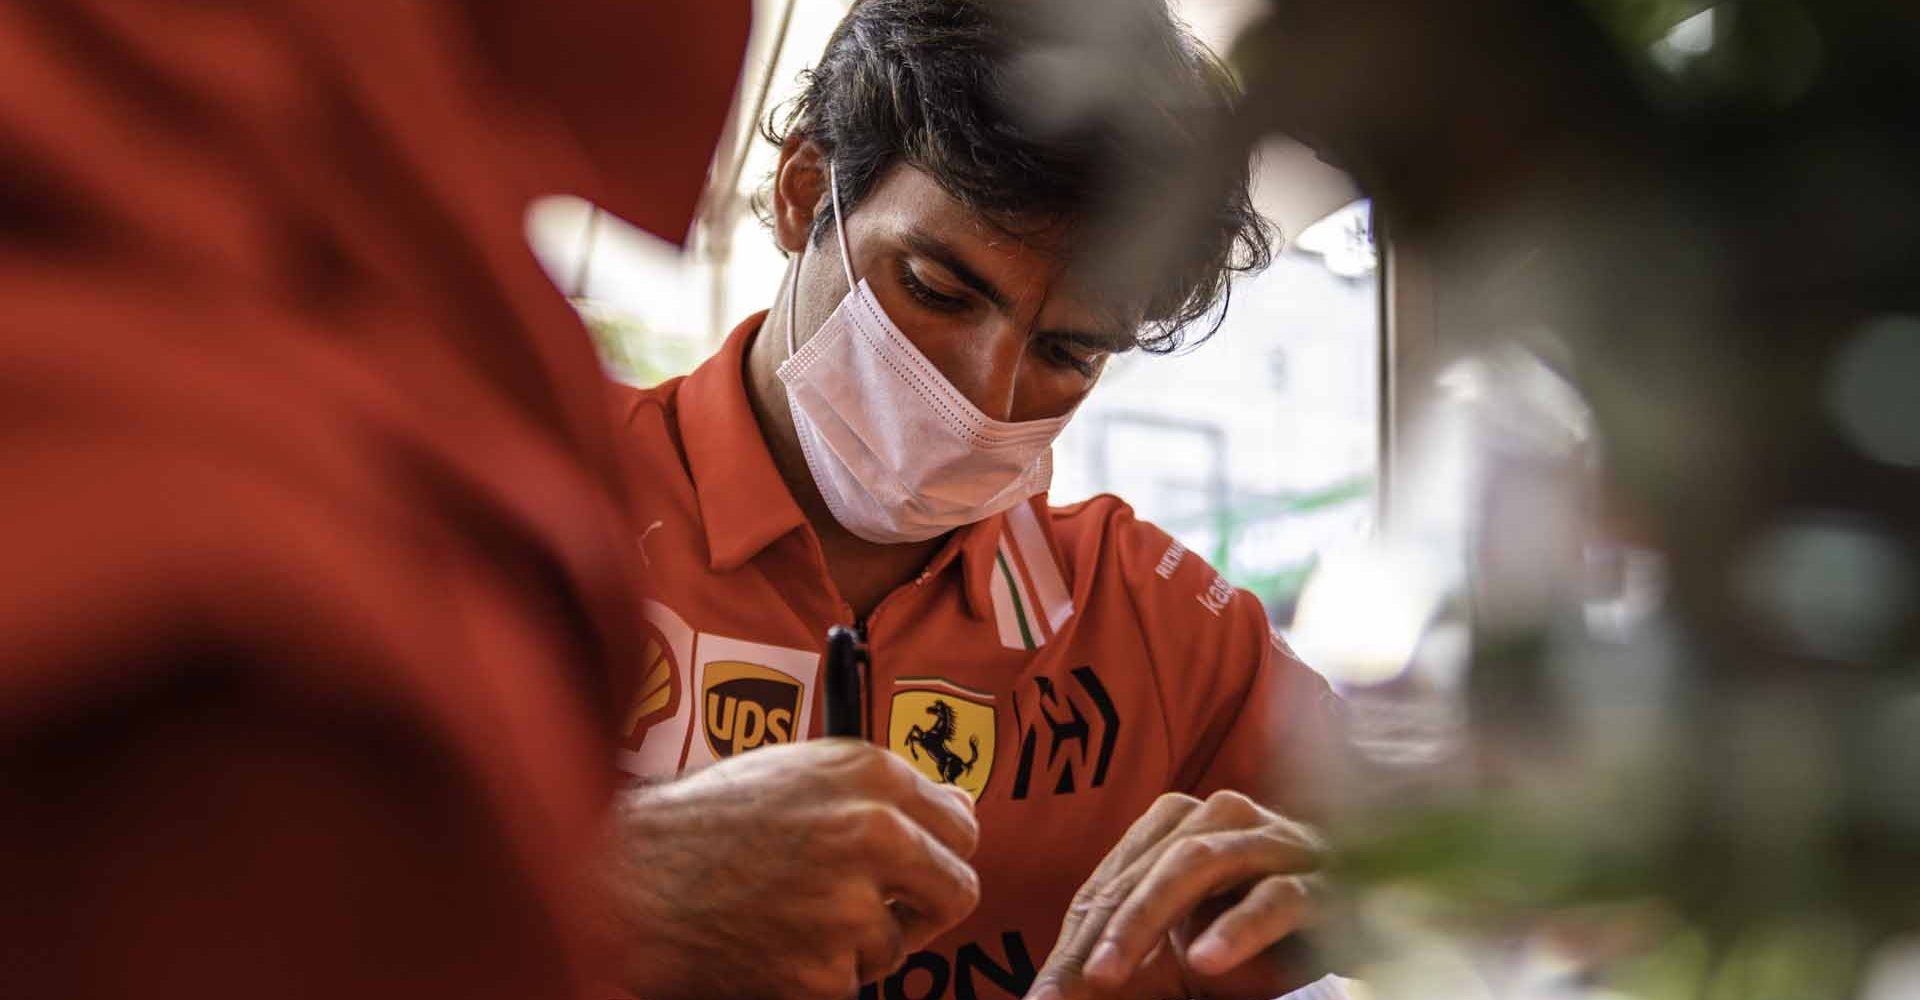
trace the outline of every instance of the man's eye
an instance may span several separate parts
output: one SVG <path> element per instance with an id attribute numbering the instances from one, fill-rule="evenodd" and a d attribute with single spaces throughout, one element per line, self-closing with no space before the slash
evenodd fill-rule
<path id="1" fill-rule="evenodd" d="M 1058 368 L 1073 370 L 1086 377 L 1092 377 L 1104 352 L 1060 339 L 1047 339 L 1040 344 L 1040 350 L 1043 361 Z"/>
<path id="2" fill-rule="evenodd" d="M 920 304 L 936 311 L 945 312 L 955 312 L 966 307 L 967 301 L 963 298 L 944 294 L 930 287 L 915 274 L 911 266 L 904 261 L 897 263 L 898 277 L 901 284 Z"/>

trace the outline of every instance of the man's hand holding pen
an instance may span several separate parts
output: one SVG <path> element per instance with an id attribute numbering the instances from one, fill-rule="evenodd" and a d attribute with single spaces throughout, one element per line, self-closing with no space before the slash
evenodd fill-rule
<path id="1" fill-rule="evenodd" d="M 795 1000 L 839 1000 L 897 969 L 905 958 L 966 917 L 979 901 L 979 881 L 968 863 L 980 836 L 969 796 L 963 790 L 933 783 L 885 749 L 844 739 L 824 739 L 764 748 L 730 758 L 683 779 L 630 791 L 616 804 L 611 857 L 600 874 L 599 938 L 621 973 L 619 986 L 649 1000 L 676 1000 L 671 984 L 699 983 L 704 998 L 781 996 Z"/>

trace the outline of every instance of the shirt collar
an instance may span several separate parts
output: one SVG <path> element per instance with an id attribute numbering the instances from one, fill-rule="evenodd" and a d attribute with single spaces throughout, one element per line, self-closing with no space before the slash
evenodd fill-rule
<path id="1" fill-rule="evenodd" d="M 687 376 L 678 391 L 679 426 L 707 540 L 710 567 L 719 573 L 738 569 L 787 533 L 806 526 L 807 521 L 777 469 L 746 392 L 745 355 L 766 317 L 764 310 L 738 324 L 719 351 Z"/>
<path id="2" fill-rule="evenodd" d="M 966 533 L 957 546 L 952 547 L 961 563 L 965 602 L 968 613 L 975 619 L 984 619 L 992 613 L 991 574 L 996 570 L 996 557 L 1003 529 L 1005 514 L 996 514 L 963 529 Z"/>
<path id="3" fill-rule="evenodd" d="M 1007 511 L 968 526 L 953 549 L 961 563 L 967 608 L 972 617 L 985 619 L 996 612 L 992 589 L 996 574 L 1016 574 L 1022 582 L 1008 582 L 1026 594 L 1029 582 L 1039 584 L 1038 590 L 1030 595 L 1047 605 L 1041 609 L 1051 623 L 1071 612 L 1069 576 L 1053 532 L 1047 494 L 1042 493 Z M 937 563 L 932 569 L 940 569 L 945 563 Z M 1003 554 L 1010 562 L 1002 566 Z"/>

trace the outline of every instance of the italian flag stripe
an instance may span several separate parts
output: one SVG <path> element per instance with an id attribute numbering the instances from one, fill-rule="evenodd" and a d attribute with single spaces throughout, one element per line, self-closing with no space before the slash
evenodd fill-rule
<path id="1" fill-rule="evenodd" d="M 1032 650 L 1036 648 L 1026 610 L 1026 603 L 1022 599 L 1020 583 L 1015 577 L 1003 546 L 996 556 L 996 561 L 1007 587 L 1021 640 L 1027 650 Z"/>

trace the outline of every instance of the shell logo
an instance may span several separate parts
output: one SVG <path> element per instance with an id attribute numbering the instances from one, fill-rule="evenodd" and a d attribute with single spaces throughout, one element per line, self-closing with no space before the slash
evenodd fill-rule
<path id="1" fill-rule="evenodd" d="M 648 623 L 641 658 L 640 680 L 624 721 L 625 744 L 630 748 L 638 747 L 651 725 L 674 716 L 680 699 L 679 671 L 668 644 L 658 630 Z"/>

